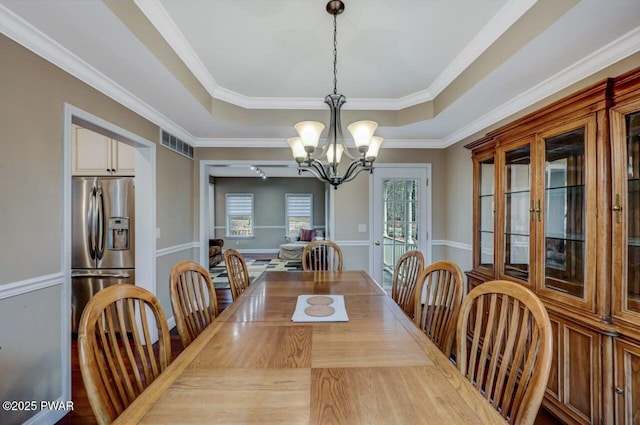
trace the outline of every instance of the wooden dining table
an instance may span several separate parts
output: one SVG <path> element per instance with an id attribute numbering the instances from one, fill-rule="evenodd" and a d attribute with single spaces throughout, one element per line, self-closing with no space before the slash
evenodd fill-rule
<path id="1" fill-rule="evenodd" d="M 267 271 L 261 275 L 188 346 L 174 361 L 116 420 L 115 424 L 217 424 L 498 424 L 505 424 L 504 420 L 368 274 L 362 271 L 315 272 Z M 348 319 L 344 322 L 292 322 L 298 295 L 342 295 Z"/>

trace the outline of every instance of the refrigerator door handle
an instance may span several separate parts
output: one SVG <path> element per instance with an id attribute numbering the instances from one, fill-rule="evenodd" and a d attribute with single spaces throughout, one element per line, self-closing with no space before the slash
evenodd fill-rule
<path id="1" fill-rule="evenodd" d="M 72 278 L 84 278 L 88 277 L 103 278 L 128 278 L 131 276 L 127 273 L 98 273 L 89 271 L 85 272 L 81 271 L 74 271 L 70 274 Z"/>
<path id="2" fill-rule="evenodd" d="M 105 242 L 104 233 L 104 229 L 105 225 L 104 220 L 104 199 L 102 189 L 103 188 L 99 185 L 97 189 L 96 196 L 96 200 L 97 222 L 94 228 L 98 232 L 96 249 L 97 259 L 101 260 L 103 256 L 104 252 L 104 246 Z"/>
<path id="3" fill-rule="evenodd" d="M 96 190 L 95 186 L 93 186 L 90 193 L 89 206 L 87 225 L 89 229 L 87 233 L 89 239 L 88 243 L 91 259 L 94 260 L 96 259 L 96 224 L 97 220 L 96 213 L 97 215 L 96 206 Z"/>

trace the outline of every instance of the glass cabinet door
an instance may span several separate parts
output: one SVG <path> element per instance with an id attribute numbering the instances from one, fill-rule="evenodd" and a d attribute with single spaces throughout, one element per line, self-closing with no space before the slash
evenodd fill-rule
<path id="1" fill-rule="evenodd" d="M 627 152 L 627 222 L 627 280 L 627 309 L 636 312 L 640 312 L 640 111 L 625 116 L 627 132 L 626 136 Z"/>
<path id="2" fill-rule="evenodd" d="M 495 201 L 494 196 L 495 192 L 494 173 L 495 166 L 493 156 L 479 163 L 478 210 L 478 239 L 476 257 L 480 267 L 494 271 L 494 223 Z"/>
<path id="3" fill-rule="evenodd" d="M 548 136 L 542 137 L 544 153 L 544 160 L 541 192 L 533 206 L 534 219 L 542 226 L 543 238 L 539 238 L 539 263 L 542 271 L 541 292 L 553 298 L 563 298 L 569 296 L 580 298 L 574 302 L 586 306 L 593 302 L 593 276 L 586 276 L 589 252 L 588 247 L 595 223 L 595 196 L 590 196 L 588 190 L 592 185 L 595 167 L 593 151 L 595 136 L 594 123 L 587 120 L 584 126 L 564 131 L 551 132 Z"/>
<path id="4" fill-rule="evenodd" d="M 612 215 L 614 226 L 614 255 L 622 260 L 615 263 L 613 280 L 615 297 L 616 313 L 624 315 L 629 313 L 636 315 L 635 322 L 640 311 L 640 101 L 629 106 L 632 112 L 623 111 L 619 112 L 615 111 L 612 115 L 614 167 L 614 185 Z"/>
<path id="5" fill-rule="evenodd" d="M 504 224 L 503 271 L 505 275 L 529 282 L 530 264 L 530 223 L 533 213 L 532 209 L 530 171 L 531 163 L 531 146 L 527 145 L 505 152 L 504 159 Z"/>

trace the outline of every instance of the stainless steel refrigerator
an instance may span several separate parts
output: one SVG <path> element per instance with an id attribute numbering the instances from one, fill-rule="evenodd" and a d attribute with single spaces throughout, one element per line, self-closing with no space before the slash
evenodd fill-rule
<path id="1" fill-rule="evenodd" d="M 77 332 L 82 312 L 89 299 L 99 291 L 111 285 L 123 283 L 133 284 L 135 280 L 135 260 L 134 177 L 73 177 L 72 188 L 72 332 Z"/>

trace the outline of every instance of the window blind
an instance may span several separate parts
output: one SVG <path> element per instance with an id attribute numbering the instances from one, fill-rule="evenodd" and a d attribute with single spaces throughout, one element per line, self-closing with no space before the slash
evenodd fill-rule
<path id="1" fill-rule="evenodd" d="M 226 200 L 227 214 L 229 216 L 249 216 L 249 217 L 253 215 L 253 194 L 227 194 Z"/>
<path id="2" fill-rule="evenodd" d="M 286 212 L 288 217 L 312 217 L 312 194 L 286 194 Z"/>

